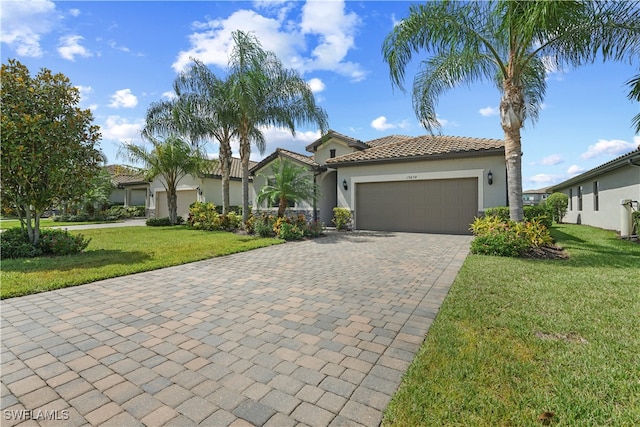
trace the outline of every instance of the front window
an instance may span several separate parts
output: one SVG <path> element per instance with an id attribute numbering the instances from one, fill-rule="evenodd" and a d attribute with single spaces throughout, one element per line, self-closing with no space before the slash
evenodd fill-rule
<path id="1" fill-rule="evenodd" d="M 330 158 L 335 158 L 336 156 L 336 149 L 330 149 Z"/>
<path id="2" fill-rule="evenodd" d="M 594 211 L 599 211 L 599 182 L 594 180 L 593 187 L 594 207 Z"/>
<path id="3" fill-rule="evenodd" d="M 578 190 L 578 210 L 581 211 L 582 211 L 583 207 L 582 202 L 583 191 L 583 187 L 579 185 Z"/>
<path id="4" fill-rule="evenodd" d="M 573 210 L 573 188 L 569 189 L 569 210 Z"/>

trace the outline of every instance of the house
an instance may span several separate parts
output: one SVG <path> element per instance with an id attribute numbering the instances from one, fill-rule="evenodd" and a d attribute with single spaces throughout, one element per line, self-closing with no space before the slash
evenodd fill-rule
<path id="1" fill-rule="evenodd" d="M 279 149 L 252 168 L 254 190 L 256 194 L 264 183 L 262 175 L 269 176 L 270 163 L 276 158 L 288 158 L 306 167 L 321 191 L 321 198 L 314 207 L 307 204 L 295 205 L 294 210 L 313 215 L 330 226 L 334 207 L 343 207 L 352 211 L 355 229 L 459 234 L 469 234 L 469 224 L 488 207 L 506 205 L 506 175 L 503 140 L 431 135 L 416 137 L 393 135 L 365 142 L 333 131 L 329 132 L 305 148 L 312 154 L 307 156 L 286 150 Z M 257 209 L 266 209 L 270 207 L 255 205 Z"/>
<path id="2" fill-rule="evenodd" d="M 211 202 L 220 207 L 223 203 L 222 186 L 222 173 L 219 162 L 215 161 L 211 170 L 198 176 L 188 175 L 180 180 L 177 187 L 177 197 L 178 215 L 185 219 L 188 217 L 190 205 L 196 201 Z M 148 211 L 150 217 L 169 217 L 167 198 L 167 194 L 163 177 L 157 177 L 150 183 L 150 193 Z M 240 159 L 233 157 L 231 161 L 229 190 L 231 206 L 242 206 L 242 165 Z M 250 191 L 249 200 L 254 200 L 253 189 L 250 181 L 249 186 Z M 249 161 L 249 168 L 253 167 L 257 162 Z"/>
<path id="3" fill-rule="evenodd" d="M 110 195 L 109 200 L 111 204 L 127 206 L 146 206 L 149 192 L 149 182 L 145 181 L 141 175 L 131 168 L 123 165 L 109 165 L 104 168 L 110 173 L 113 189 Z"/>
<path id="4" fill-rule="evenodd" d="M 546 187 L 542 189 L 538 189 L 523 191 L 523 195 L 522 197 L 523 201 L 523 205 L 528 206 L 534 206 L 539 205 L 546 200 L 550 193 Z"/>
<path id="5" fill-rule="evenodd" d="M 638 209 L 638 202 L 640 198 L 640 146 L 636 150 L 612 160 L 590 170 L 549 188 L 549 190 L 566 194 L 569 199 L 568 211 L 563 221 L 569 223 L 585 224 L 600 228 L 618 231 L 624 236 L 629 236 L 631 229 L 631 212 Z"/>

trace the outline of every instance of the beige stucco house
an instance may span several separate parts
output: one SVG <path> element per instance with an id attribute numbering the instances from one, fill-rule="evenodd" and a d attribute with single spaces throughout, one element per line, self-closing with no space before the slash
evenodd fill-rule
<path id="1" fill-rule="evenodd" d="M 189 213 L 189 207 L 194 201 L 212 202 L 217 206 L 221 206 L 223 201 L 222 190 L 222 177 L 219 163 L 216 162 L 212 171 L 199 176 L 187 175 L 179 181 L 177 188 L 178 204 L 178 214 L 186 220 Z M 149 216 L 161 218 L 169 216 L 167 198 L 167 194 L 162 177 L 158 177 L 150 183 L 148 206 Z M 230 206 L 242 206 L 242 166 L 239 158 L 232 158 L 230 174 Z M 250 188 L 249 201 L 254 199 L 253 188 L 250 182 Z M 251 161 L 249 167 L 253 167 L 256 163 Z"/>
<path id="2" fill-rule="evenodd" d="M 470 222 L 487 208 L 506 205 L 506 173 L 504 161 L 504 144 L 502 140 L 432 135 L 416 137 L 393 135 L 365 142 L 334 131 L 330 132 L 305 148 L 312 154 L 307 156 L 286 150 L 279 149 L 252 168 L 254 190 L 256 194 L 264 183 L 264 176 L 269 177 L 270 164 L 276 157 L 286 157 L 306 167 L 321 190 L 321 198 L 315 207 L 315 217 L 330 226 L 334 207 L 344 207 L 352 211 L 355 229 L 368 230 L 468 234 Z M 293 208 L 313 216 L 314 207 L 307 204 L 302 204 Z M 257 206 L 254 200 L 254 207 L 268 210 L 268 206 Z"/>
<path id="3" fill-rule="evenodd" d="M 110 175 L 113 188 L 110 195 L 109 200 L 111 204 L 127 206 L 146 206 L 149 188 L 149 182 L 145 181 L 141 175 L 131 168 L 123 165 L 108 165 L 106 168 Z"/>
<path id="4" fill-rule="evenodd" d="M 620 232 L 624 236 L 628 236 L 631 231 L 631 211 L 639 209 L 638 204 L 640 197 L 640 147 L 627 154 L 614 159 L 590 170 L 551 187 L 551 191 L 565 193 L 569 198 L 569 205 L 567 214 L 562 221 L 569 223 L 579 223 Z"/>

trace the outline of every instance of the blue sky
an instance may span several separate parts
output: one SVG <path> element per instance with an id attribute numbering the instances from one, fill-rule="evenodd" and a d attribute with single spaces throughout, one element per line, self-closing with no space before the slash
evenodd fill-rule
<path id="1" fill-rule="evenodd" d="M 92 109 L 96 123 L 102 130 L 101 148 L 111 163 L 122 163 L 116 153 L 122 143 L 141 143 L 139 134 L 148 105 L 168 97 L 177 72 L 188 66 L 191 56 L 203 60 L 217 75 L 224 76 L 231 32 L 237 29 L 254 31 L 266 49 L 274 51 L 286 66 L 297 69 L 310 84 L 320 105 L 327 111 L 331 129 L 365 141 L 392 134 L 417 135 L 426 133 L 413 113 L 410 94 L 392 88 L 387 67 L 382 58 L 381 43 L 396 22 L 405 17 L 411 2 L 399 1 L 229 1 L 163 2 L 141 1 L 0 1 L 2 62 L 17 58 L 34 74 L 42 67 L 66 74 L 82 94 L 81 107 Z M 640 143 L 640 137 L 632 131 L 631 119 L 640 109 L 638 104 L 628 100 L 625 82 L 638 73 L 638 64 L 599 63 L 574 70 L 555 71 L 549 75 L 547 93 L 538 122 L 523 129 L 523 189 L 534 189 L 557 183 L 635 149 Z M 500 95 L 491 83 L 460 87 L 442 96 L 437 107 L 443 134 L 476 137 L 503 138 L 497 111 Z M 306 154 L 304 147 L 320 136 L 316 129 L 299 128 L 295 138 L 280 129 L 266 129 L 267 151 L 262 155 L 253 149 L 252 159 L 258 160 L 280 147 Z M 212 142 L 207 150 L 217 154 L 218 146 Z M 406 83 L 409 88 L 414 74 L 409 70 Z"/>

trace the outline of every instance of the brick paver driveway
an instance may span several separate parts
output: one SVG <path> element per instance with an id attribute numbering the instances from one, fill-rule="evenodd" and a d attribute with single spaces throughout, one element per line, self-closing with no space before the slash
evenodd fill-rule
<path id="1" fill-rule="evenodd" d="M 217 426 L 232 425 L 307 426 L 378 425 L 383 412 L 420 345 L 468 251 L 471 237 L 398 233 L 334 233 L 325 238 L 282 245 L 161 270 L 2 301 L 2 426 L 16 425 L 31 417 L 27 425 L 142 425 Z"/>

